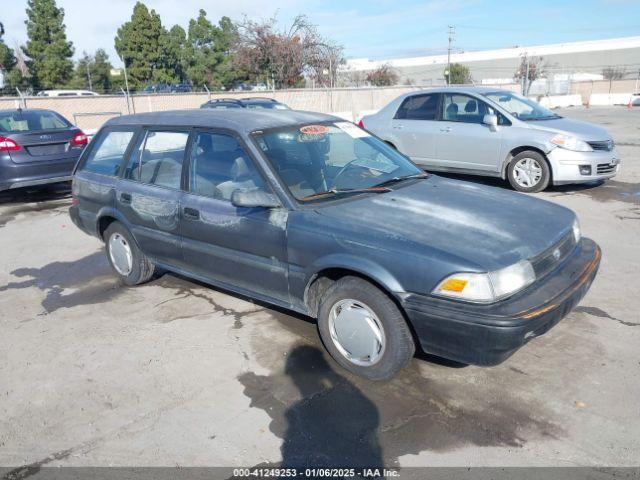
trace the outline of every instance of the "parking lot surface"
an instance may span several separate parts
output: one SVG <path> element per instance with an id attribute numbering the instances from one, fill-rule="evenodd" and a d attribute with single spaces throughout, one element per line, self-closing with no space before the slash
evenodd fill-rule
<path id="1" fill-rule="evenodd" d="M 601 124 L 614 135 L 623 163 L 620 175 L 606 184 L 553 187 L 538 196 L 570 208 L 578 214 L 584 234 L 600 243 L 604 254 L 600 272 L 587 296 L 567 318 L 545 335 L 534 340 L 501 365 L 489 368 L 462 366 L 420 354 L 392 381 L 372 384 L 340 369 L 324 352 L 312 321 L 170 274 L 138 287 L 124 287 L 111 273 L 101 243 L 75 229 L 67 214 L 71 194 L 61 187 L 0 193 L 0 466 L 22 466 L 247 466 L 270 464 L 425 466 L 635 466 L 640 458 L 640 128 L 640 109 L 617 108 L 565 109 L 560 114 Z M 457 178 L 508 188 L 504 182 L 470 177 Z"/>

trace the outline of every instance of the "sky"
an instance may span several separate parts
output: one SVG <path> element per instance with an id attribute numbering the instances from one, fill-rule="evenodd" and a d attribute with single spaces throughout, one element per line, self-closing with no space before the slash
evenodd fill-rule
<path id="1" fill-rule="evenodd" d="M 324 35 L 342 45 L 347 58 L 368 58 L 377 60 L 446 53 L 448 24 L 455 26 L 454 51 L 463 51 L 611 38 L 640 35 L 640 0 L 425 0 L 272 0 L 268 2 L 245 0 L 145 0 L 145 4 L 159 13 L 166 28 L 178 23 L 186 28 L 190 18 L 196 17 L 200 8 L 206 10 L 210 20 L 217 21 L 223 14 L 239 21 L 244 15 L 256 20 L 269 18 L 277 12 L 280 25 L 285 28 L 297 14 L 306 14 Z M 65 21 L 68 37 L 74 44 L 76 59 L 85 51 L 91 53 L 98 48 L 105 48 L 115 66 L 120 66 L 113 44 L 118 27 L 130 18 L 136 0 L 57 0 L 58 5 L 65 9 Z M 5 26 L 5 42 L 11 46 L 26 42 L 25 12 L 26 0 L 0 0 L 0 20 Z"/>

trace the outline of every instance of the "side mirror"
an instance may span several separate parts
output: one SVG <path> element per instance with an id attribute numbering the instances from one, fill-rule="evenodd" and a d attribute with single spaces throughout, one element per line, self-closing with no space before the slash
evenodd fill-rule
<path id="1" fill-rule="evenodd" d="M 496 115 L 492 114 L 485 114 L 483 118 L 483 124 L 488 125 L 491 131 L 497 131 L 498 123 L 498 118 Z"/>
<path id="2" fill-rule="evenodd" d="M 238 189 L 232 192 L 231 201 L 234 206 L 239 207 L 253 208 L 257 207 L 270 208 L 280 207 L 281 205 L 276 196 L 260 188 L 255 188 L 251 189 L 244 189 L 242 190 Z"/>

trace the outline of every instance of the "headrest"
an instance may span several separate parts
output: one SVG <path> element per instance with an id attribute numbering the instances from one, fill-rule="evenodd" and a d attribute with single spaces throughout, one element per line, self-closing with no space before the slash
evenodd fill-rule
<path id="1" fill-rule="evenodd" d="M 246 159 L 242 157 L 235 158 L 234 164 L 232 168 L 232 174 L 235 179 L 245 177 L 250 175 L 250 170 L 246 162 Z"/>
<path id="2" fill-rule="evenodd" d="M 456 103 L 452 103 L 447 107 L 446 112 L 448 117 L 453 117 L 457 116 L 458 112 L 458 106 Z"/>
<path id="3" fill-rule="evenodd" d="M 468 100 L 465 106 L 465 112 L 470 113 L 475 112 L 477 109 L 477 101 L 472 99 L 470 100 Z"/>

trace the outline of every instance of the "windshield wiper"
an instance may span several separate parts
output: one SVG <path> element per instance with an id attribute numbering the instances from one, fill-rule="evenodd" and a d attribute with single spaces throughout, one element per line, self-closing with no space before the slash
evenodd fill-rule
<path id="1" fill-rule="evenodd" d="M 376 187 L 382 187 L 386 186 L 406 180 L 410 179 L 423 178 L 427 178 L 429 173 L 423 172 L 404 176 L 398 176 L 391 178 L 376 185 Z"/>
<path id="2" fill-rule="evenodd" d="M 352 194 L 372 192 L 377 193 L 382 193 L 391 191 L 389 188 L 382 186 L 373 186 L 373 187 L 354 189 L 340 189 L 334 188 L 324 191 L 319 192 L 299 199 L 301 201 L 308 201 L 327 196 L 338 196 L 346 194 Z"/>
<path id="3" fill-rule="evenodd" d="M 541 121 L 554 119 L 563 118 L 559 115 L 552 115 L 554 116 L 536 117 L 535 117 L 524 119 L 521 118 L 521 120 L 528 121 Z"/>

